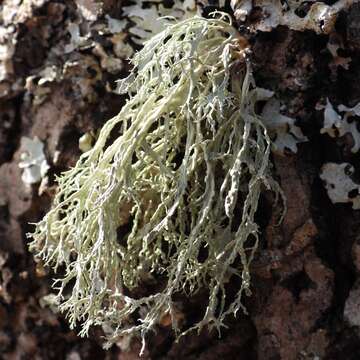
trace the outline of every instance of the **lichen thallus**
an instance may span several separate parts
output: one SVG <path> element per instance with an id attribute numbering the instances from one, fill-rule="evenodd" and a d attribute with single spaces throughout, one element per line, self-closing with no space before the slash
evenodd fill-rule
<path id="1" fill-rule="evenodd" d="M 32 240 L 30 247 L 37 257 L 56 270 L 61 266 L 66 270 L 54 282 L 60 309 L 67 314 L 72 328 L 79 321 L 82 325 L 81 335 L 86 335 L 91 325 L 106 326 L 109 345 L 123 334 L 141 334 L 144 343 L 146 333 L 157 325 L 165 313 L 171 318 L 173 328 L 178 336 L 206 325 L 220 329 L 227 315 L 243 310 L 242 295 L 250 293 L 250 264 L 258 245 L 258 226 L 254 219 L 261 191 L 267 189 L 283 194 L 271 174 L 270 150 L 271 140 L 254 108 L 256 99 L 247 56 L 247 48 L 226 14 L 216 13 L 213 18 L 207 19 L 198 16 L 167 26 L 165 30 L 150 39 L 132 60 L 133 70 L 130 76 L 119 83 L 120 91 L 128 93 L 128 100 L 119 113 L 104 125 L 93 148 L 82 155 L 75 166 L 58 177 L 58 190 L 51 208 L 29 236 Z M 180 292 L 192 297 L 201 288 L 208 290 L 208 303 L 201 321 L 187 326 L 178 323 L 174 295 Z M 165 283 L 162 288 L 142 297 L 130 297 L 132 289 L 146 286 L 149 277 L 160 278 Z M 229 301 L 225 301 L 227 294 L 225 286 L 231 275 L 241 279 L 236 295 Z M 119 239 L 118 228 L 129 223 L 127 234 Z M 136 313 L 141 319 L 130 319 Z"/>

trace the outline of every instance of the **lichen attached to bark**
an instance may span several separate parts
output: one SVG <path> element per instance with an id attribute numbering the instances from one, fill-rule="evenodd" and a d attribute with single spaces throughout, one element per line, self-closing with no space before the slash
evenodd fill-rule
<path id="1" fill-rule="evenodd" d="M 105 325 L 109 331 L 109 344 L 123 334 L 140 333 L 144 341 L 146 333 L 154 328 L 164 314 L 170 314 L 174 331 L 179 335 L 206 325 L 220 329 L 227 315 L 243 310 L 242 296 L 250 294 L 250 264 L 257 248 L 259 228 L 254 219 L 262 189 L 271 189 L 278 195 L 281 191 L 271 175 L 270 149 L 271 141 L 266 129 L 254 109 L 256 93 L 252 89 L 250 68 L 246 60 L 246 47 L 226 14 L 218 13 L 213 19 L 194 17 L 172 25 L 146 42 L 143 49 L 136 53 L 132 61 L 134 68 L 130 77 L 120 82 L 119 88 L 130 96 L 119 114 L 105 124 L 94 147 L 82 155 L 74 168 L 62 174 L 58 179 L 59 188 L 52 208 L 36 226 L 30 246 L 37 256 L 55 269 L 64 266 L 65 274 L 57 279 L 54 284 L 61 310 L 67 314 L 73 328 L 78 321 L 82 323 L 81 335 L 86 335 L 91 325 Z M 203 319 L 186 330 L 176 322 L 174 295 L 181 292 L 191 296 L 203 287 L 208 289 L 209 299 Z M 149 274 L 167 280 L 163 288 L 143 297 L 130 297 L 131 289 L 143 286 Z M 242 279 L 237 294 L 226 302 L 225 284 L 232 275 Z M 127 225 L 128 231 L 125 236 L 119 236 L 119 228 Z M 131 322 L 130 315 L 141 316 L 136 323 Z"/>

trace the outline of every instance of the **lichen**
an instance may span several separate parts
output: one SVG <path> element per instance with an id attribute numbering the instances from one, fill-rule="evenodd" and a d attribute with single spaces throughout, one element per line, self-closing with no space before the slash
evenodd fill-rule
<path id="1" fill-rule="evenodd" d="M 240 21 L 244 21 L 249 18 L 252 11 L 257 10 L 257 16 L 253 16 L 253 20 L 250 20 L 251 25 L 249 27 L 249 31 L 259 31 L 268 32 L 281 25 L 285 26 L 293 30 L 299 31 L 312 30 L 319 34 L 330 34 L 334 28 L 337 17 L 340 12 L 350 7 L 355 2 L 352 0 L 339 0 L 330 6 L 322 1 L 311 0 L 313 1 L 293 0 L 283 1 L 279 0 L 231 0 L 231 6 L 234 11 L 235 18 Z"/>
<path id="2" fill-rule="evenodd" d="M 341 137 L 349 133 L 352 135 L 353 141 L 353 145 L 351 149 L 351 153 L 357 153 L 360 148 L 360 133 L 358 129 L 358 124 L 357 119 L 360 115 L 360 102 L 352 108 L 350 108 L 342 104 L 338 106 L 339 113 L 335 110 L 328 98 L 327 103 L 324 109 L 324 121 L 323 128 L 320 129 L 320 133 L 323 134 L 327 133 L 330 137 L 334 138 Z M 344 113 L 341 116 L 340 113 Z"/>
<path id="3" fill-rule="evenodd" d="M 19 164 L 19 168 L 23 169 L 22 178 L 23 183 L 29 186 L 38 183 L 46 174 L 49 168 L 44 152 L 44 144 L 36 137 L 33 139 L 25 137 L 21 137 L 21 158 Z"/>
<path id="4" fill-rule="evenodd" d="M 330 162 L 324 164 L 321 170 L 320 177 L 324 182 L 328 195 L 330 199 L 333 203 L 351 203 L 354 210 L 360 209 L 360 185 L 354 182 L 352 178 L 354 174 L 355 170 L 353 166 L 349 163 L 343 163 L 339 164 Z"/>
<path id="5" fill-rule="evenodd" d="M 197 6 L 195 0 L 187 0 L 183 1 L 175 0 L 170 8 L 167 8 L 162 2 L 156 1 L 147 2 L 146 7 L 142 1 L 135 2 L 134 5 L 123 7 L 123 15 L 127 18 L 132 19 L 130 20 L 136 24 L 134 26 L 130 27 L 129 32 L 132 36 L 133 41 L 141 45 L 152 36 L 160 32 L 165 27 L 169 16 L 178 20 L 183 20 L 187 18 L 192 17 L 197 13 Z"/>
<path id="6" fill-rule="evenodd" d="M 250 265 L 259 242 L 259 227 L 254 219 L 261 191 L 265 189 L 273 190 L 277 196 L 282 193 L 271 173 L 270 150 L 272 144 L 266 128 L 253 109 L 256 99 L 244 43 L 226 14 L 218 13 L 215 18 L 205 19 L 197 16 L 169 26 L 145 43 L 144 48 L 135 54 L 132 60 L 134 68 L 130 76 L 119 83 L 119 89 L 130 96 L 120 113 L 104 125 L 94 146 L 81 156 L 75 167 L 64 173 L 57 179 L 59 187 L 52 208 L 36 226 L 29 248 L 55 270 L 65 267 L 65 274 L 57 278 L 54 283 L 61 311 L 66 313 L 72 328 L 82 322 L 81 335 L 86 335 L 91 325 L 104 325 L 107 329 L 109 345 L 125 334 L 140 334 L 144 345 L 146 333 L 154 329 L 164 315 L 168 314 L 177 337 L 205 326 L 221 328 L 227 315 L 243 310 L 242 297 L 251 293 Z M 209 299 L 202 320 L 185 329 L 177 323 L 175 295 L 181 293 L 191 296 L 201 288 L 207 288 Z M 150 275 L 165 285 L 142 297 L 131 297 L 132 289 L 144 287 Z M 231 276 L 238 277 L 241 282 L 234 297 L 228 297 L 225 286 Z M 141 317 L 133 322 L 130 315 Z"/>
<path id="7" fill-rule="evenodd" d="M 296 120 L 285 115 L 281 114 L 282 107 L 280 101 L 274 97 L 274 92 L 269 90 L 257 87 L 255 90 L 257 101 L 266 101 L 263 109 L 261 115 L 262 120 L 268 131 L 273 143 L 272 145 L 273 151 L 279 154 L 285 155 L 288 150 L 293 153 L 297 153 L 297 144 L 308 141 L 308 139 L 302 132 L 301 128 L 295 125 Z"/>

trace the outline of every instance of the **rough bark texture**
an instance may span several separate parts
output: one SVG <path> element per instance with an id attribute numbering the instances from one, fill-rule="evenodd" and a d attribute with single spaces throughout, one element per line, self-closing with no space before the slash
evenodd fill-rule
<path id="1" fill-rule="evenodd" d="M 339 15 L 334 29 L 329 35 L 318 35 L 311 31 L 295 31 L 280 26 L 270 32 L 244 33 L 252 45 L 252 59 L 257 85 L 274 90 L 282 99 L 288 112 L 310 141 L 299 145 L 298 154 L 274 155 L 275 171 L 288 200 L 288 210 L 282 226 L 276 226 L 277 210 L 270 207 L 271 200 L 264 194 L 258 216 L 262 229 L 262 243 L 253 266 L 253 296 L 247 299 L 248 315 L 240 314 L 237 319 L 229 319 L 229 328 L 223 331 L 221 340 L 216 333 L 191 334 L 176 344 L 166 320 L 149 341 L 143 359 L 360 359 L 360 212 L 347 204 L 332 204 L 319 177 L 321 166 L 327 162 L 350 162 L 357 172 L 360 168 L 359 156 L 351 153 L 352 139 L 347 136 L 335 139 L 320 134 L 322 115 L 315 106 L 328 97 L 333 103 L 352 106 L 360 101 L 360 6 L 356 4 Z M 115 0 L 91 1 L 5 0 L 1 5 L 0 60 L 3 66 L 0 76 L 0 357 L 4 359 L 137 359 L 140 345 L 135 340 L 128 346 L 120 342 L 108 351 L 102 350 L 102 329 L 94 329 L 88 339 L 82 339 L 69 329 L 63 316 L 42 305 L 42 298 L 50 292 L 51 274 L 39 264 L 35 264 L 27 249 L 25 233 L 32 229 L 28 223 L 39 220 L 50 206 L 54 190 L 54 176 L 74 164 L 80 154 L 78 139 L 84 133 L 97 129 L 121 108 L 123 98 L 114 94 L 115 80 L 125 75 L 129 69 L 127 61 L 119 60 L 116 45 L 119 35 L 104 30 L 106 15 L 119 19 L 124 2 Z M 45 153 L 49 164 L 48 181 L 39 194 L 39 186 L 26 187 L 21 179 L 20 158 L 20 141 L 23 136 L 39 138 L 45 145 Z M 206 294 L 199 294 L 198 298 L 184 300 L 184 317 L 196 317 Z M 327 49 L 328 39 L 337 39 L 341 49 L 339 57 L 333 57 Z M 77 24 L 81 34 L 90 34 L 86 39 L 71 40 L 70 24 Z M 206 5 L 203 12 L 209 12 L 215 5 Z M 129 37 L 128 42 L 135 50 L 137 46 Z"/>

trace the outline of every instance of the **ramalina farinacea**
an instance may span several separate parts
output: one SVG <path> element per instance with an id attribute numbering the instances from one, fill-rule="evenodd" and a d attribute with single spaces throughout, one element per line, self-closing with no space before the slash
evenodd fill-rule
<path id="1" fill-rule="evenodd" d="M 133 70 L 128 78 L 120 82 L 121 91 L 128 93 L 128 99 L 119 114 L 105 124 L 93 148 L 81 156 L 75 167 L 58 177 L 58 189 L 52 208 L 36 226 L 30 247 L 37 257 L 56 270 L 61 266 L 66 270 L 55 281 L 54 286 L 61 311 L 66 313 L 73 328 L 79 321 L 82 325 L 81 335 L 86 335 L 91 325 L 106 325 L 109 344 L 123 334 L 141 334 L 144 343 L 146 332 L 155 328 L 164 314 L 171 318 L 173 328 L 177 335 L 206 326 L 221 328 L 227 315 L 243 310 L 242 295 L 250 293 L 250 264 L 258 245 L 258 226 L 254 219 L 262 189 L 272 189 L 277 196 L 281 191 L 271 175 L 270 150 L 271 142 L 266 129 L 254 109 L 255 97 L 244 43 L 226 14 L 218 13 L 211 19 L 194 17 L 170 26 L 149 40 L 132 60 Z M 208 290 L 208 302 L 202 320 L 184 329 L 177 321 L 174 294 L 182 293 L 191 296 L 201 288 Z M 149 277 L 162 279 L 165 286 L 143 297 L 131 297 L 132 289 L 145 286 Z M 225 284 L 232 275 L 241 279 L 236 295 L 226 302 Z M 119 230 L 127 227 L 126 235 L 119 235 Z"/>

